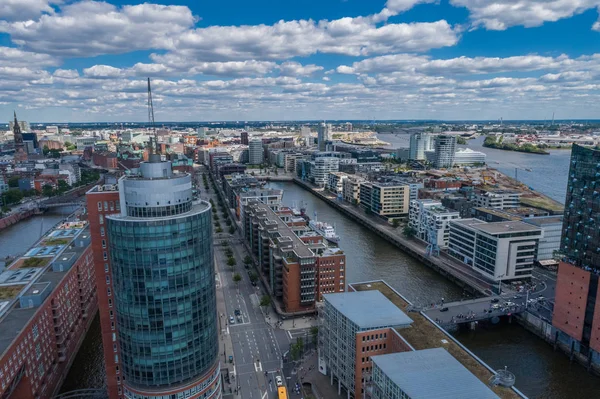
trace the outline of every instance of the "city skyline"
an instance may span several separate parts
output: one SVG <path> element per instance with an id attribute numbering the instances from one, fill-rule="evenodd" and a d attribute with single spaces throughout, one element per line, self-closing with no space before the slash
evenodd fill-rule
<path id="1" fill-rule="evenodd" d="M 162 121 L 344 119 L 430 119 L 443 120 L 552 119 L 593 119 L 599 92 L 600 55 L 593 52 L 600 29 L 596 0 L 566 1 L 497 1 L 492 4 L 474 0 L 416 0 L 304 2 L 300 4 L 271 4 L 264 0 L 247 4 L 237 0 L 225 7 L 217 4 L 187 5 L 82 1 L 65 2 L 49 0 L 28 1 L 8 0 L 0 8 L 0 111 L 10 115 L 15 108 L 20 119 L 41 122 L 59 121 L 72 122 L 145 121 L 145 77 L 153 79 L 155 103 L 161 107 L 155 118 Z"/>

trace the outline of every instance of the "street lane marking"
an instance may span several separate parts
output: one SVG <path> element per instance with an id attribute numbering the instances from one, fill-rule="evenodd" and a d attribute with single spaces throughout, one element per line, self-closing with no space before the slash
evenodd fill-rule
<path id="1" fill-rule="evenodd" d="M 291 335 L 290 331 L 287 331 L 287 333 L 289 337 L 290 341 L 292 339 L 292 335 Z"/>
<path id="2" fill-rule="evenodd" d="M 255 368 L 256 372 L 262 371 L 262 366 L 260 362 L 255 362 Z"/>

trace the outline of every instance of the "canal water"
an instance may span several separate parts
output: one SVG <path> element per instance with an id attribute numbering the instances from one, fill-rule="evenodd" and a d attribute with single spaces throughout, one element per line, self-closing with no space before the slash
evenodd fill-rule
<path id="1" fill-rule="evenodd" d="M 303 200 L 310 216 L 316 211 L 319 219 L 334 224 L 340 237 L 340 245 L 347 257 L 347 279 L 348 283 L 371 280 L 383 279 L 414 303 L 418 304 L 436 301 L 443 297 L 448 301 L 460 299 L 462 293 L 460 289 L 425 266 L 409 257 L 399 250 L 349 218 L 344 216 L 324 202 L 293 183 L 269 183 L 270 187 L 284 189 L 283 203 L 287 205 L 299 204 Z M 461 331 L 454 334 L 457 339 L 493 368 L 498 369 L 506 367 L 516 375 L 516 386 L 530 398 L 557 399 L 590 398 L 600 398 L 600 378 L 592 376 L 583 368 L 576 364 L 570 364 L 567 356 L 560 352 L 554 352 L 551 346 L 517 324 L 506 324 L 486 327 L 473 332 Z"/>

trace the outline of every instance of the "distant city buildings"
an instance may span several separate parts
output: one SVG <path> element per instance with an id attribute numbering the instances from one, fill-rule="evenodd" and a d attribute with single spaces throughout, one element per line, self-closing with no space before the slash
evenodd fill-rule
<path id="1" fill-rule="evenodd" d="M 254 138 L 249 141 L 249 159 L 248 163 L 251 165 L 260 165 L 264 163 L 264 152 L 262 139 Z"/>
<path id="2" fill-rule="evenodd" d="M 326 151 L 327 149 L 327 142 L 332 139 L 331 138 L 330 136 L 332 128 L 330 124 L 322 123 L 318 125 L 318 129 L 317 133 L 318 149 L 320 151 Z"/>
<path id="3" fill-rule="evenodd" d="M 402 216 L 408 214 L 410 205 L 410 188 L 408 184 L 391 181 L 384 181 L 382 182 L 362 182 L 360 185 L 360 205 L 366 210 L 374 214 L 388 219 Z"/>
<path id="4" fill-rule="evenodd" d="M 452 211 L 442 206 L 441 202 L 433 200 L 421 199 L 411 200 L 409 216 L 409 226 L 413 228 L 417 238 L 440 249 L 444 249 L 448 247 L 450 232 L 450 221 L 455 220 L 460 218 L 460 214 L 456 211 Z"/>
<path id="5" fill-rule="evenodd" d="M 473 194 L 473 201 L 476 206 L 503 210 L 505 209 L 518 208 L 520 205 L 520 201 L 521 193 L 516 191 L 506 190 L 494 190 L 492 191 L 480 191 Z"/>
<path id="6" fill-rule="evenodd" d="M 410 137 L 409 157 L 407 158 L 410 160 L 415 160 L 422 161 L 426 159 L 425 152 L 436 150 L 433 145 L 434 140 L 431 134 L 423 132 L 419 132 L 417 133 L 413 133 Z"/>

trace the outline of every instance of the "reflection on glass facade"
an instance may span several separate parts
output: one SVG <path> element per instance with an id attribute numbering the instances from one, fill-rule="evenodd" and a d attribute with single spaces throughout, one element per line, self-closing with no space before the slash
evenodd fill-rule
<path id="1" fill-rule="evenodd" d="M 120 182 L 122 207 L 122 214 L 108 217 L 108 230 L 111 260 L 113 269 L 115 304 L 122 369 L 127 386 L 145 389 L 172 387 L 194 381 L 205 376 L 216 365 L 218 354 L 218 339 L 215 284 L 213 260 L 211 214 L 210 204 L 192 201 L 191 194 L 191 178 L 170 173 L 170 164 L 166 166 L 167 178 L 145 178 L 142 166 L 142 178 L 122 178 Z M 145 213 L 131 212 L 132 208 L 141 209 L 140 202 L 146 202 L 150 203 Z M 157 217 L 154 212 L 168 208 L 171 216 Z M 148 167 L 165 169 L 163 162 L 152 164 Z M 169 182 L 174 186 L 168 189 Z"/>
<path id="2" fill-rule="evenodd" d="M 572 263 L 585 267 L 598 267 L 600 263 L 600 151 L 590 148 L 573 145 L 566 198 L 562 237 L 562 251 Z"/>

